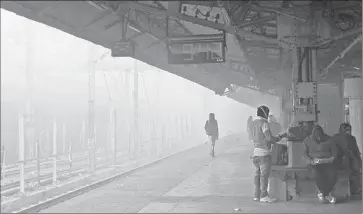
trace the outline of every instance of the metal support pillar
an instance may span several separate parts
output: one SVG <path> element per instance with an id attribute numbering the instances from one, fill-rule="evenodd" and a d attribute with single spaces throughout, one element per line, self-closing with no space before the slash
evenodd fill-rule
<path id="1" fill-rule="evenodd" d="M 34 45 L 35 39 L 34 41 L 33 23 L 26 23 L 25 33 L 26 35 L 26 67 L 25 65 L 26 73 L 26 82 L 25 97 L 26 97 L 24 121 L 25 146 L 26 156 L 33 158 L 35 150 L 35 137 L 34 116 L 34 108 L 33 103 L 34 89 L 33 91 L 34 83 L 34 60 L 33 56 L 34 50 Z"/>
<path id="2" fill-rule="evenodd" d="M 113 103 L 111 103 L 109 118 L 109 123 L 110 141 L 110 146 L 112 153 L 114 161 L 114 165 L 116 165 L 116 158 L 117 150 L 116 152 L 117 145 L 116 141 L 117 133 L 117 127 L 116 129 L 117 122 L 116 111 L 114 105 L 113 107 Z"/>
<path id="3" fill-rule="evenodd" d="M 24 118 L 21 114 L 19 117 L 19 144 L 18 149 L 19 149 L 18 153 L 20 165 L 19 165 L 20 187 L 20 194 L 24 194 L 25 192 L 25 168 L 25 142 L 24 123 Z"/>
<path id="4" fill-rule="evenodd" d="M 356 139 L 361 153 L 362 151 L 363 129 L 363 116 L 362 112 L 363 104 L 363 91 L 362 93 L 363 87 L 362 81 L 363 77 L 359 78 L 349 78 L 344 80 L 344 97 L 348 98 L 349 100 L 349 121 L 352 127 L 352 134 Z"/>
<path id="5" fill-rule="evenodd" d="M 62 133 L 62 153 L 65 153 L 66 151 L 66 126 L 67 125 L 63 124 Z"/>
<path id="6" fill-rule="evenodd" d="M 57 182 L 57 124 L 55 119 L 53 122 L 53 146 L 52 144 L 53 152 L 53 171 L 52 176 L 53 184 L 56 184 Z"/>
<path id="7" fill-rule="evenodd" d="M 294 54 L 293 57 L 293 76 L 292 91 L 293 89 L 292 98 L 293 105 L 292 120 L 292 126 L 289 131 L 296 137 L 288 140 L 288 167 L 301 167 L 306 165 L 302 155 L 303 147 L 301 142 L 306 136 L 310 134 L 312 126 L 318 122 L 317 95 L 316 65 L 316 49 L 308 47 L 297 47 L 293 49 Z"/>
<path id="8" fill-rule="evenodd" d="M 283 14 L 277 14 L 277 20 L 278 40 L 285 44 L 282 47 L 290 49 L 289 54 L 292 59 L 292 80 L 291 93 L 287 86 L 283 94 L 287 100 L 290 96 L 291 105 L 288 105 L 291 110 L 291 120 L 289 130 L 290 136 L 287 142 L 287 156 L 288 158 L 287 165 L 281 169 L 277 168 L 272 170 L 269 183 L 270 191 L 271 195 L 283 201 L 290 200 L 297 196 L 303 197 L 303 193 L 296 190 L 302 189 L 301 183 L 310 184 L 310 181 L 301 176 L 286 177 L 286 166 L 292 174 L 306 167 L 306 162 L 304 158 L 304 144 L 301 142 L 311 133 L 311 129 L 318 121 L 318 88 L 316 70 L 316 61 L 317 49 L 316 45 L 321 41 L 331 36 L 329 24 L 323 18 L 321 11 L 311 10 L 311 7 L 296 8 L 289 10 L 287 15 Z M 286 157 L 286 153 L 282 150 L 280 156 Z M 285 157 L 282 163 L 286 164 Z M 289 183 L 294 184 L 292 188 Z M 311 185 L 316 185 L 312 181 Z"/>
<path id="9" fill-rule="evenodd" d="M 117 118 L 116 111 L 115 109 L 113 114 L 114 118 L 114 137 L 113 150 L 114 162 L 115 167 L 117 163 Z"/>
<path id="10" fill-rule="evenodd" d="M 317 113 L 317 91 L 316 68 L 316 49 L 311 48 L 307 47 L 298 47 L 293 50 L 295 52 L 294 57 L 293 82 L 292 88 L 294 92 L 293 95 L 293 124 L 296 126 L 310 126 L 314 124 L 318 121 Z"/>
<path id="11" fill-rule="evenodd" d="M 94 104 L 95 100 L 95 69 L 94 52 L 94 45 L 90 43 L 89 50 L 89 70 L 88 68 L 89 76 L 89 104 L 88 125 L 88 140 L 89 162 L 89 168 L 90 172 L 94 172 L 96 163 L 95 156 L 95 126 L 94 122 L 95 116 L 95 108 Z"/>
<path id="12" fill-rule="evenodd" d="M 82 124 L 82 128 L 80 136 L 80 142 L 81 146 L 80 144 L 82 151 L 85 147 L 86 137 L 86 123 L 83 119 Z"/>
<path id="13" fill-rule="evenodd" d="M 36 142 L 36 154 L 37 162 L 36 160 L 37 170 L 37 184 L 39 188 L 41 185 L 41 173 L 40 175 L 41 169 L 41 159 L 40 161 L 41 156 L 41 152 L 40 143 L 38 139 Z"/>
<path id="14" fill-rule="evenodd" d="M 5 157 L 6 152 L 5 154 L 5 148 L 3 144 L 1 147 L 1 161 L 0 168 L 1 178 L 0 180 L 3 181 L 5 177 L 5 171 L 4 169 L 5 165 L 5 161 L 6 155 Z"/>

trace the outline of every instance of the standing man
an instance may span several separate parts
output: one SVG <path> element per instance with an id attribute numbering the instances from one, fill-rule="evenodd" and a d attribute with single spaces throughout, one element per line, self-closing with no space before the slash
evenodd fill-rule
<path id="1" fill-rule="evenodd" d="M 210 144 L 211 144 L 210 154 L 213 158 L 214 157 L 215 149 L 215 141 L 219 139 L 219 134 L 218 123 L 216 119 L 215 120 L 215 115 L 214 113 L 210 113 L 209 116 L 209 120 L 207 120 L 204 127 L 207 135 L 208 135 Z"/>
<path id="2" fill-rule="evenodd" d="M 271 158 L 271 145 L 274 144 L 282 139 L 283 135 L 275 137 L 271 134 L 270 128 L 268 122 L 269 112 L 269 108 L 265 106 L 261 106 L 257 108 L 257 118 L 253 121 L 252 126 L 252 131 L 251 133 L 254 146 L 253 155 L 253 162 L 255 171 L 254 180 L 254 201 L 258 201 L 263 202 L 272 203 L 276 201 L 276 199 L 269 197 L 268 192 L 267 192 L 272 161 Z"/>

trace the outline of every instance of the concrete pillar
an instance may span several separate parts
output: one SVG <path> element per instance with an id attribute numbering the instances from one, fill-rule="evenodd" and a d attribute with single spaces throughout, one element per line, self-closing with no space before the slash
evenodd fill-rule
<path id="1" fill-rule="evenodd" d="M 352 127 L 352 135 L 355 136 L 360 150 L 362 152 L 363 129 L 363 112 L 362 91 L 363 89 L 362 84 L 363 86 L 362 78 L 349 78 L 344 80 L 344 97 L 349 99 L 349 117 L 350 123 Z"/>
<path id="2" fill-rule="evenodd" d="M 333 135 L 337 133 L 339 129 L 340 124 L 344 121 L 343 105 L 342 104 L 344 101 L 343 97 L 340 92 L 340 88 L 339 84 L 331 83 L 323 83 L 318 85 L 318 108 L 320 112 L 318 116 L 318 120 L 319 124 L 323 127 L 324 131 L 329 135 Z"/>

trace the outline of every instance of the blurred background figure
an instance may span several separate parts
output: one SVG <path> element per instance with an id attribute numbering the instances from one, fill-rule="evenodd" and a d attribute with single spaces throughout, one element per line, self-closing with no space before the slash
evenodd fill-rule
<path id="1" fill-rule="evenodd" d="M 248 120 L 247 121 L 247 127 L 248 139 L 251 140 L 252 140 L 252 132 L 251 134 L 252 130 L 252 126 L 253 122 L 252 116 L 249 116 Z"/>
<path id="2" fill-rule="evenodd" d="M 279 122 L 278 124 L 278 122 L 274 115 L 269 115 L 268 121 L 270 126 L 271 133 L 274 137 L 275 136 L 282 131 L 282 127 L 281 126 Z"/>
<path id="3" fill-rule="evenodd" d="M 215 143 L 217 139 L 218 141 L 219 135 L 218 123 L 216 119 L 215 120 L 215 115 L 214 113 L 210 113 L 209 115 L 209 119 L 206 122 L 204 127 L 207 135 L 208 135 L 210 144 L 211 145 L 210 154 L 213 158 L 215 154 Z"/>

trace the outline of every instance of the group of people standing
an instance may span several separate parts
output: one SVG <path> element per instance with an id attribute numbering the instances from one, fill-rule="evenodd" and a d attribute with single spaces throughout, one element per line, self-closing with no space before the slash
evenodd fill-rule
<path id="1" fill-rule="evenodd" d="M 305 150 L 304 155 L 308 164 L 312 166 L 316 173 L 316 184 L 319 190 L 318 199 L 322 202 L 336 203 L 336 198 L 331 194 L 337 181 L 339 171 L 345 170 L 350 174 L 351 191 L 353 195 L 361 192 L 360 184 L 362 167 L 361 155 L 359 151 L 355 137 L 351 135 L 351 131 L 352 127 L 347 123 L 343 123 L 340 127 L 339 133 L 331 137 L 325 134 L 321 126 L 317 125 L 314 126 L 310 135 L 304 139 Z M 265 106 L 261 106 L 257 108 L 257 117 L 253 119 L 250 117 L 248 121 L 248 130 L 249 138 L 253 143 L 253 151 L 252 160 L 254 167 L 254 201 L 266 202 L 271 203 L 277 200 L 271 197 L 267 192 L 272 162 L 271 155 L 271 151 L 272 145 L 282 140 L 282 138 L 287 137 L 288 133 L 281 133 L 281 127 L 274 118 L 269 115 L 269 108 Z"/>

